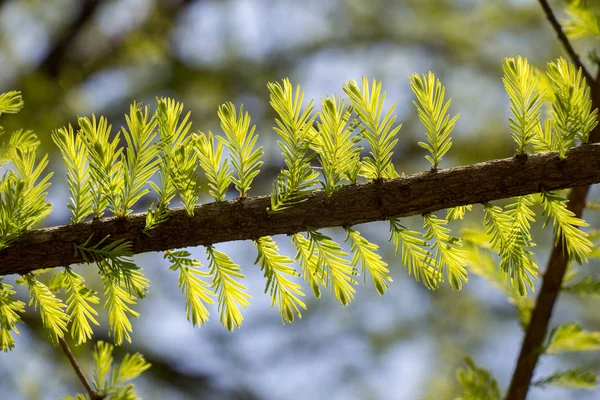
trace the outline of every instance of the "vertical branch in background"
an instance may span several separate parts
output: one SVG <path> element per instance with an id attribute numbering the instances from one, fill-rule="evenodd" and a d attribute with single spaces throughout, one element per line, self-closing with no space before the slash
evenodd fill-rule
<path id="1" fill-rule="evenodd" d="M 75 19 L 66 27 L 64 33 L 55 43 L 40 66 L 40 69 L 47 73 L 50 77 L 57 78 L 61 66 L 67 53 L 80 32 L 84 27 L 92 18 L 101 2 L 100 0 L 81 0 L 81 8 Z"/>
<path id="2" fill-rule="evenodd" d="M 583 64 L 580 58 L 565 33 L 551 8 L 547 0 L 538 0 L 547 18 L 555 32 L 559 40 L 572 61 L 577 67 L 582 69 L 583 74 L 589 86 L 594 86 L 596 82 L 593 77 Z"/>
<path id="3" fill-rule="evenodd" d="M 541 289 L 537 298 L 524 338 L 506 397 L 506 400 L 522 400 L 526 398 L 548 329 L 554 306 L 558 297 L 568 265 L 569 259 L 566 249 L 556 239 L 543 278 Z M 549 5 L 547 0 L 539 0 L 540 4 L 563 46 L 573 62 L 582 72 L 590 88 L 594 108 L 600 108 L 600 69 L 598 73 L 598 79 L 594 79 L 582 63 Z M 571 189 L 568 198 L 568 209 L 580 218 L 586 203 L 586 198 L 591 186 L 582 186 Z M 589 143 L 600 142 L 600 124 L 592 132 L 589 139 Z"/>

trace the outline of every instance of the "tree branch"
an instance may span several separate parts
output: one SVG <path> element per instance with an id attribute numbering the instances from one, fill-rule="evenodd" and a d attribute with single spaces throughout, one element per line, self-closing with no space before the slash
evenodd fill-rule
<path id="1" fill-rule="evenodd" d="M 562 246 L 555 246 L 552 250 L 543 278 L 541 289 L 536 301 L 525 335 L 507 393 L 506 400 L 525 400 L 527 395 L 548 329 L 553 310 L 560 291 L 569 260 Z M 553 13 L 546 0 L 540 0 L 540 3 L 563 45 L 576 65 L 581 67 L 591 89 L 593 108 L 600 108 L 600 81 L 592 77 L 582 64 Z M 574 188 L 569 194 L 567 208 L 574 213 L 577 217 L 581 217 L 586 203 L 586 198 L 590 188 L 590 185 Z M 595 143 L 600 142 L 600 124 L 591 132 L 589 143 Z M 600 78 L 600 69 L 597 76 Z"/>
<path id="2" fill-rule="evenodd" d="M 102 396 L 99 396 L 92 388 L 90 384 L 85 375 L 79 366 L 76 360 L 64 338 L 57 338 L 60 345 L 76 373 L 89 395 L 91 400 L 102 400 Z"/>
<path id="3" fill-rule="evenodd" d="M 569 150 L 566 160 L 560 160 L 556 153 L 542 153 L 529 156 L 495 160 L 472 165 L 418 174 L 386 181 L 344 186 L 327 199 L 323 191 L 315 191 L 302 203 L 280 213 L 269 214 L 265 211 L 270 204 L 270 196 L 261 196 L 196 206 L 194 217 L 188 217 L 184 209 L 174 209 L 168 212 L 168 220 L 146 234 L 144 232 L 146 213 L 130 215 L 126 218 L 111 218 L 74 225 L 59 226 L 26 232 L 0 253 L 0 275 L 29 272 L 37 269 L 54 267 L 83 262 L 82 258 L 74 255 L 74 245 L 83 243 L 93 235 L 93 244 L 110 235 L 112 240 L 121 239 L 131 241 L 134 254 L 238 240 L 256 239 L 263 236 L 301 232 L 308 227 L 320 228 L 350 225 L 380 220 L 393 216 L 408 216 L 422 214 L 460 205 L 482 203 L 504 198 L 551 190 L 587 185 L 600 182 L 600 145 L 587 145 Z"/>
<path id="4" fill-rule="evenodd" d="M 593 77 L 583 64 L 581 61 L 579 56 L 573 47 L 569 39 L 568 39 L 547 0 L 538 0 L 546 16 L 556 33 L 559 40 L 565 49 L 574 64 L 579 68 L 581 68 L 582 72 L 586 79 L 588 85 L 593 86 L 596 82 Z"/>
<path id="5" fill-rule="evenodd" d="M 536 302 L 520 352 L 515 370 L 507 396 L 507 400 L 525 400 L 541 351 L 541 348 L 545 339 L 552 314 L 553 309 L 561 289 L 563 280 L 568 264 L 568 257 L 562 246 L 553 247 L 544 276 L 541 289 Z M 585 200 L 590 186 L 576 187 L 570 192 L 568 208 L 580 218 L 585 205 Z"/>
<path id="6" fill-rule="evenodd" d="M 64 33 L 53 46 L 43 61 L 39 68 L 47 73 L 50 77 L 57 77 L 63 61 L 70 47 L 82 29 L 94 15 L 101 2 L 100 0 L 82 0 L 81 9 L 77 16 L 66 29 Z"/>
<path id="7" fill-rule="evenodd" d="M 569 259 L 562 246 L 554 246 L 552 250 L 543 278 L 542 285 L 524 338 L 506 399 L 511 400 L 525 400 L 540 355 L 540 351 L 547 333 L 553 309 L 559 294 L 567 267 Z M 567 208 L 574 213 L 576 217 L 581 217 L 586 203 L 586 198 L 591 186 L 580 186 L 571 190 L 568 197 L 569 202 Z M 591 137 L 591 141 L 600 142 L 600 124 L 594 131 Z"/>

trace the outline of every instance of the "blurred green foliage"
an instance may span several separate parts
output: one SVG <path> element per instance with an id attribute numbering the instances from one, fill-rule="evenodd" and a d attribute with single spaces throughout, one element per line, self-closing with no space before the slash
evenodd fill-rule
<path id="1" fill-rule="evenodd" d="M 488 1 L 466 0 L 308 0 L 303 2 L 266 0 L 218 1 L 152 0 L 0 0 L 0 91 L 22 90 L 26 105 L 20 114 L 3 116 L 5 130 L 34 129 L 55 166 L 61 158 L 52 143 L 51 132 L 92 114 L 104 114 L 115 127 L 126 126 L 124 116 L 133 100 L 153 105 L 157 96 L 169 96 L 181 101 L 193 112 L 194 130 L 218 130 L 217 106 L 226 102 L 243 103 L 256 125 L 265 154 L 263 173 L 253 185 L 254 194 L 267 194 L 282 164 L 272 128 L 275 114 L 269 106 L 266 83 L 288 76 L 305 87 L 308 98 L 343 93 L 339 82 L 365 75 L 382 80 L 392 102 L 397 102 L 402 139 L 392 161 L 399 171 L 409 173 L 429 169 L 418 143 L 426 135 L 413 108 L 407 75 L 431 70 L 446 84 L 447 96 L 453 98 L 450 114 L 462 113 L 454 129 L 452 150 L 442 159 L 441 168 L 514 155 L 515 149 L 508 127 L 509 103 L 501 81 L 503 58 L 521 55 L 542 71 L 548 61 L 563 53 L 535 0 Z M 276 312 L 253 315 L 254 322 L 230 337 L 224 330 L 205 328 L 196 332 L 179 322 L 173 331 L 159 317 L 169 313 L 174 291 L 158 282 L 150 295 L 139 330 L 140 338 L 120 353 L 140 351 L 153 366 L 138 387 L 144 398 L 345 398 L 384 399 L 393 397 L 447 399 L 459 393 L 455 372 L 467 353 L 497 373 L 500 386 L 505 386 L 521 337 L 513 308 L 485 282 L 476 278 L 459 295 L 445 287 L 432 293 L 406 277 L 390 246 L 381 246 L 394 282 L 382 298 L 373 289 L 357 293 L 361 300 L 342 310 L 331 302 L 306 299 L 308 311 L 285 331 Z M 54 398 L 80 388 L 62 353 L 48 346 L 41 319 L 28 312 L 22 340 L 30 345 L 0 358 L 0 391 L 10 398 Z M 557 320 L 576 314 L 590 330 L 600 330 L 600 320 L 592 299 L 567 296 Z M 538 258 L 540 265 L 552 242 L 548 231 L 542 234 L 538 222 L 531 229 L 538 239 Z M 587 398 L 579 392 L 533 392 L 530 398 Z M 575 355 L 564 363 L 600 369 L 598 358 Z M 388 235 L 384 224 L 360 231 L 375 241 Z M 156 257 L 141 257 L 155 281 L 162 279 L 161 272 L 150 272 L 162 262 Z M 91 370 L 90 345 L 74 348 L 77 357 Z M 577 50 L 587 55 L 598 41 L 583 39 L 576 42 Z M 52 222 L 67 223 L 67 211 L 56 204 Z M 464 220 L 451 222 L 458 229 L 481 222 L 467 213 Z M 101 291 L 102 281 L 82 270 L 90 286 Z M 479 372 L 474 364 L 460 374 L 464 380 Z M 248 246 L 235 255 L 241 260 L 253 250 Z M 295 379 L 276 372 L 289 368 Z M 598 216 L 589 215 L 591 226 L 597 226 Z M 596 260 L 583 270 L 592 275 Z M 332 353 L 353 355 L 332 360 Z M 94 339 L 108 339 L 106 331 L 101 332 Z M 411 380 L 410 388 L 395 384 Z M 574 23 L 572 33 L 585 29 Z M 168 332 L 172 339 L 160 338 Z"/>

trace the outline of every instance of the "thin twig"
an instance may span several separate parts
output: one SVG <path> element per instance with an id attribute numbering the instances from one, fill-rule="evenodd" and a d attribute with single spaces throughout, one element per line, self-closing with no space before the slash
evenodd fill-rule
<path id="1" fill-rule="evenodd" d="M 536 301 L 525 335 L 507 394 L 506 400 L 525 400 L 527 395 L 548 329 L 553 310 L 562 286 L 569 259 L 559 241 L 554 238 L 558 246 L 553 247 L 543 278 L 541 289 Z M 597 78 L 595 81 L 583 66 L 548 4 L 546 0 L 540 0 L 540 3 L 557 34 L 575 64 L 581 67 L 590 85 L 593 104 L 593 108 L 598 108 L 600 104 L 600 82 Z M 581 186 L 570 190 L 567 208 L 574 213 L 576 217 L 581 217 L 586 203 L 586 198 L 591 186 Z M 600 125 L 598 125 L 590 135 L 590 143 L 600 142 Z"/>
<path id="2" fill-rule="evenodd" d="M 61 347 L 66 355 L 76 373 L 89 395 L 91 400 L 100 400 L 103 398 L 95 392 L 78 364 L 67 343 L 63 338 L 58 338 L 59 343 Z"/>
<path id="3" fill-rule="evenodd" d="M 596 83 L 593 77 L 583 64 L 579 56 L 568 39 L 547 0 L 538 0 L 546 16 L 557 35 L 559 40 L 562 44 L 574 64 L 581 69 L 589 85 L 592 86 Z"/>

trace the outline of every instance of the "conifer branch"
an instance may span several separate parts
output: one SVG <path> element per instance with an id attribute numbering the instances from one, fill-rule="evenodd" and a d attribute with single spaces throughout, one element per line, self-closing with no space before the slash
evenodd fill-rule
<path id="1" fill-rule="evenodd" d="M 593 77 L 583 64 L 579 56 L 575 50 L 551 8 L 547 0 L 539 0 L 540 5 L 545 13 L 546 17 L 552 26 L 559 40 L 571 59 L 578 69 L 581 68 L 582 72 L 590 86 L 594 86 L 596 82 Z"/>
<path id="2" fill-rule="evenodd" d="M 118 240 L 131 241 L 131 254 L 202 245 L 238 240 L 255 240 L 261 237 L 279 234 L 291 234 L 307 230 L 308 226 L 316 228 L 347 226 L 386 219 L 393 216 L 399 217 L 429 213 L 442 209 L 471 204 L 484 203 L 499 199 L 559 189 L 600 183 L 600 145 L 594 144 L 571 149 L 562 161 L 556 153 L 542 153 L 529 156 L 503 159 L 387 180 L 344 186 L 328 197 L 324 191 L 316 190 L 302 203 L 276 214 L 266 213 L 272 197 L 261 196 L 196 206 L 192 217 L 182 208 L 166 211 L 164 223 L 144 234 L 147 213 L 135 214 L 120 218 L 112 217 L 73 225 L 52 227 L 25 232 L 0 251 L 0 275 L 17 273 L 24 274 L 34 270 L 84 262 L 80 254 L 74 254 L 74 246 L 84 244 L 93 235 L 93 242 L 109 237 L 109 243 Z"/>
<path id="3" fill-rule="evenodd" d="M 558 246 L 553 247 L 544 276 L 541 288 L 534 307 L 520 352 L 506 399 L 511 400 L 524 400 L 530 387 L 534 371 L 541 353 L 541 349 L 546 337 L 553 309 L 560 291 L 569 260 L 567 251 L 559 242 Z M 583 186 L 572 189 L 569 195 L 568 209 L 579 218 L 584 208 L 589 186 Z"/>
<path id="4" fill-rule="evenodd" d="M 506 397 L 507 400 L 525 400 L 528 390 L 532 383 L 533 374 L 541 352 L 540 350 L 545 340 L 553 309 L 561 289 L 569 261 L 569 255 L 566 248 L 559 243 L 553 247 L 544 275 L 541 289 L 535 303 L 512 377 Z M 591 88 L 592 108 L 597 108 L 600 104 L 600 91 L 599 87 L 600 79 L 594 79 L 581 62 L 557 20 L 551 8 L 546 0 L 539 0 L 542 7 L 559 38 L 574 63 L 582 72 Z M 590 186 L 575 187 L 569 192 L 567 208 L 576 218 L 580 218 L 585 207 L 586 199 Z M 596 143 L 600 141 L 600 125 L 597 125 L 591 133 L 589 139 L 589 143 Z M 598 76 L 600 78 L 600 70 Z"/>

